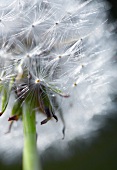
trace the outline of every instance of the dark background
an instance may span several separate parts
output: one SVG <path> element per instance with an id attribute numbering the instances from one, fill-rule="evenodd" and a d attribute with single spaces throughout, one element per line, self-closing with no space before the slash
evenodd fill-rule
<path id="1" fill-rule="evenodd" d="M 42 164 L 43 166 L 43 170 L 94 170 L 117 170 L 117 112 L 116 109 L 114 113 L 110 111 L 110 114 L 106 117 L 103 118 L 106 120 L 105 123 L 104 127 L 99 129 L 97 132 L 95 130 L 95 134 L 99 134 L 88 144 L 84 140 L 80 140 L 76 139 L 73 141 L 69 143 L 69 147 L 72 152 L 72 156 L 71 156 L 67 158 L 56 160 L 55 157 L 55 152 L 52 147 L 47 150 L 46 151 L 41 157 Z M 22 163 L 22 158 L 19 158 L 21 159 L 13 163 L 13 165 L 7 165 L 1 161 L 0 162 L 0 170 L 8 170 L 12 169 L 13 170 L 18 169 L 16 170 L 21 170 L 22 168 L 21 161 Z M 108 0 L 112 5 L 112 7 L 110 11 L 109 17 L 114 20 L 117 18 L 117 1 L 115 0 Z M 117 104 L 117 99 L 116 94 L 115 94 L 113 102 L 116 106 Z M 100 117 L 97 118 L 100 119 Z"/>
<path id="2" fill-rule="evenodd" d="M 112 4 L 111 12 L 111 16 L 112 14 L 114 18 L 117 18 L 117 1 L 115 0 L 106 0 Z"/>

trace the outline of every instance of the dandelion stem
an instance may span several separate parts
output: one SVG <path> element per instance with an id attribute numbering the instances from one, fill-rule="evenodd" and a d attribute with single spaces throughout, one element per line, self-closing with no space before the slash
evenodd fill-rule
<path id="1" fill-rule="evenodd" d="M 35 116 L 35 112 L 34 110 L 31 114 L 30 112 L 30 108 L 28 104 L 29 103 L 25 103 L 23 107 L 23 121 L 24 137 L 24 142 L 23 159 L 23 170 L 41 170 L 41 167 L 39 162 L 39 158 L 37 153 L 36 136 L 36 127 L 35 123 L 36 125 Z"/>

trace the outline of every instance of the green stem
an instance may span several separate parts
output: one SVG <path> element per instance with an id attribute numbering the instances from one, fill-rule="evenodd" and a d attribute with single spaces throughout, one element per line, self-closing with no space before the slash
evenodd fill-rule
<path id="1" fill-rule="evenodd" d="M 36 123 L 35 116 L 35 112 L 34 110 L 31 114 L 30 109 L 30 105 L 29 107 L 28 103 L 25 103 L 23 107 L 23 121 L 24 137 L 24 142 L 23 159 L 23 170 L 41 170 L 41 166 L 40 165 L 38 156 L 37 152 L 36 137 Z"/>

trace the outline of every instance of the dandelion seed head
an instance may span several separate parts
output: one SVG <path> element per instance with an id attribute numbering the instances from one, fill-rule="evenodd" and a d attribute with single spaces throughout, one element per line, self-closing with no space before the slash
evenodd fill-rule
<path id="1" fill-rule="evenodd" d="M 40 140 L 40 144 L 37 140 L 38 145 L 41 145 L 44 151 L 56 139 L 60 140 L 59 135 L 62 128 L 62 120 L 66 125 L 66 137 L 65 141 L 69 141 L 73 138 L 88 134 L 94 129 L 96 129 L 91 122 L 94 115 L 101 115 L 104 110 L 108 115 L 108 108 L 107 104 L 112 102 L 111 101 L 110 93 L 114 94 L 117 90 L 113 86 L 113 82 L 116 78 L 117 73 L 116 64 L 116 44 L 115 25 L 107 22 L 107 11 L 109 7 L 105 3 L 96 0 L 80 1 L 75 0 L 71 1 L 67 0 L 64 1 L 50 0 L 45 1 L 41 0 L 29 1 L 23 0 L 8 0 L 10 1 L 0 3 L 0 85 L 0 89 L 4 86 L 0 97 L 2 102 L 3 91 L 7 89 L 5 106 L 3 109 L 4 113 L 1 118 L 5 116 L 6 112 L 5 110 L 11 99 L 13 101 L 12 105 L 20 100 L 20 107 L 22 107 L 24 102 L 28 99 L 31 107 L 32 101 L 35 101 L 35 105 L 31 110 L 36 110 L 38 119 L 37 118 L 39 128 Z M 44 115 L 47 116 L 47 111 L 51 112 L 47 120 L 53 120 L 56 114 L 60 120 L 56 126 L 55 121 L 49 121 L 47 125 L 39 127 L 40 121 Z M 49 102 L 49 107 L 44 101 L 46 98 Z M 1 139 L 0 146 L 5 146 Z M 12 110 L 12 106 L 9 105 L 9 110 Z M 21 133 L 20 128 L 18 128 L 20 137 Z M 14 136 L 14 131 L 9 135 Z M 15 136 L 16 141 L 20 139 Z M 10 113 L 6 116 L 10 117 Z M 2 122 L 0 126 L 2 130 Z M 56 135 L 54 130 L 54 129 L 56 129 Z"/>

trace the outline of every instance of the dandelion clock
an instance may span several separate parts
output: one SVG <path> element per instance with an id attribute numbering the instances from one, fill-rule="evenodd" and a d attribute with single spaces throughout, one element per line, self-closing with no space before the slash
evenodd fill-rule
<path id="1" fill-rule="evenodd" d="M 77 137 L 88 135 L 92 131 L 100 126 L 91 122 L 94 115 L 103 115 L 107 114 L 112 101 L 111 94 L 117 93 L 113 83 L 116 79 L 117 72 L 116 65 L 116 43 L 115 24 L 110 24 L 108 20 L 107 13 L 109 9 L 109 5 L 103 1 L 95 0 L 89 0 L 85 1 L 81 0 L 58 0 L 34 0 L 33 2 L 30 0 L 9 0 L 1 2 L 0 7 L 0 102 L 1 106 L 0 111 L 0 154 L 4 153 L 3 160 L 10 162 L 15 160 L 23 150 L 23 170 L 38 170 L 42 169 L 39 160 L 38 153 L 45 150 L 55 142 L 58 142 L 59 148 L 67 146 L 67 142 Z"/>

